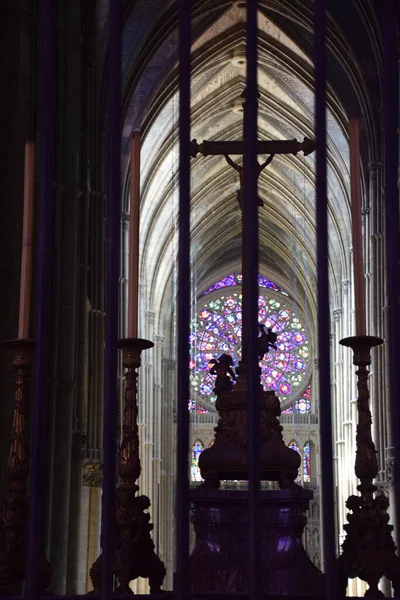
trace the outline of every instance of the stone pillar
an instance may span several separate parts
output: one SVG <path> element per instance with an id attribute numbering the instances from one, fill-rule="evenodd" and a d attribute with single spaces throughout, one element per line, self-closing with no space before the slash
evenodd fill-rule
<path id="1" fill-rule="evenodd" d="M 162 434 L 161 430 L 162 408 L 162 384 L 163 372 L 162 368 L 163 354 L 164 337 L 160 335 L 156 335 L 153 340 L 155 345 L 153 350 L 154 360 L 154 375 L 153 398 L 154 407 L 153 420 L 153 438 L 154 444 L 153 448 L 152 467 L 153 477 L 151 494 L 150 499 L 153 507 L 152 514 L 152 519 L 154 524 L 153 537 L 156 547 L 157 554 L 159 554 L 159 550 L 161 531 L 160 513 L 161 507 L 160 503 L 161 495 L 161 479 L 162 465 L 164 458 L 162 446 Z"/>
<path id="2" fill-rule="evenodd" d="M 91 567 L 96 560 L 100 553 L 101 514 L 101 498 L 102 476 L 102 463 L 98 461 L 88 461 L 84 464 L 83 473 L 83 479 L 84 493 L 88 509 L 85 520 L 85 535 L 81 536 L 82 554 L 86 545 L 87 553 L 86 559 L 82 566 L 86 565 L 86 590 L 79 593 L 85 593 L 93 589 L 89 573 Z M 83 588 L 83 571 L 79 586 Z"/>
<path id="3" fill-rule="evenodd" d="M 153 472 L 154 420 L 154 357 L 154 348 L 146 352 L 142 362 L 142 366 L 139 373 L 140 389 L 139 406 L 140 404 L 139 420 L 144 424 L 142 437 L 140 438 L 142 471 L 139 483 L 142 493 L 150 497 L 151 502 L 153 503 L 152 492 Z M 154 339 L 155 312 L 148 309 L 145 314 L 145 339 L 153 341 Z M 154 507 L 150 507 L 151 519 L 154 523 Z"/>
<path id="4" fill-rule="evenodd" d="M 176 437 L 176 361 L 164 358 L 162 362 L 162 375 L 163 381 L 161 411 L 161 433 L 163 461 L 161 467 L 160 506 L 160 557 L 164 562 L 167 572 L 164 589 L 173 589 L 173 574 L 175 567 L 175 504 L 174 500 L 175 492 Z"/>

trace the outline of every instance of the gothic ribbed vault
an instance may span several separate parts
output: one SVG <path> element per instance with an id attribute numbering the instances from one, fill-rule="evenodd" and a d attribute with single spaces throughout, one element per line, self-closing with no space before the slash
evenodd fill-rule
<path id="1" fill-rule="evenodd" d="M 124 169 L 127 182 L 128 152 L 127 139 L 132 129 L 142 129 L 141 280 L 146 286 L 146 304 L 163 320 L 169 320 L 177 241 L 175 233 L 177 213 L 178 129 L 177 53 L 178 45 L 174 8 L 160 2 L 157 9 L 159 18 L 157 32 L 143 5 L 132 7 L 125 30 L 125 114 L 123 146 Z M 260 271 L 289 291 L 303 307 L 315 316 L 315 240 L 314 157 L 292 156 L 277 156 L 259 179 L 259 193 L 265 204 L 260 210 Z M 245 87 L 245 10 L 242 2 L 209 2 L 196 2 L 193 11 L 192 82 L 192 137 L 201 140 L 242 139 L 242 123 L 241 94 Z M 311 13 L 306 9 L 300 13 L 298 3 L 290 2 L 290 10 L 278 9 L 274 2 L 261 2 L 259 16 L 259 139 L 284 139 L 313 137 L 313 70 L 310 43 Z M 219 277 L 240 266 L 240 214 L 235 195 L 238 184 L 237 174 L 222 157 L 198 157 L 192 160 L 192 251 L 197 293 Z M 329 21 L 332 80 L 338 82 L 339 88 L 329 85 L 328 127 L 330 263 L 333 305 L 340 292 L 340 283 L 351 276 L 348 255 L 350 240 L 347 122 L 349 111 L 353 113 L 360 87 L 360 66 L 349 60 L 341 29 L 331 16 Z M 357 109 L 365 115 L 365 135 L 370 141 L 374 133 L 369 129 L 368 96 L 364 94 L 363 104 Z M 353 93 L 345 97 L 352 106 L 341 103 L 342 83 L 354 82 Z M 141 35 L 136 34 L 141 23 Z"/>

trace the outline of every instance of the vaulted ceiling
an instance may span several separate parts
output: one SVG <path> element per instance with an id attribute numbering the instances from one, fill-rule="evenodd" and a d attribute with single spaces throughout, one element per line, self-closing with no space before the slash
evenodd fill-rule
<path id="1" fill-rule="evenodd" d="M 127 4 L 124 34 L 124 77 L 125 111 L 122 149 L 124 176 L 128 177 L 128 138 L 132 130 L 142 130 L 141 270 L 155 310 L 169 304 L 164 301 L 171 296 L 177 245 L 178 184 L 178 40 L 175 3 L 150 1 Z M 372 3 L 333 2 L 328 21 L 328 185 L 330 270 L 334 303 L 342 280 L 350 277 L 349 252 L 350 247 L 349 168 L 347 125 L 349 116 L 359 115 L 362 120 L 362 152 L 365 165 L 377 156 L 376 110 L 379 102 L 379 57 L 373 33 L 376 28 Z M 289 0 L 259 2 L 259 139 L 285 139 L 313 137 L 312 3 Z M 261 272 L 297 298 L 304 308 L 305 298 L 313 313 L 315 308 L 315 234 L 314 156 L 276 156 L 259 178 L 259 194 L 265 205 L 259 209 Z M 202 1 L 194 2 L 193 15 L 191 136 L 199 141 L 241 139 L 243 123 L 241 95 L 246 85 L 245 30 L 245 1 Z M 239 176 L 222 157 L 201 157 L 192 158 L 191 182 L 192 260 L 196 293 L 200 293 L 215 280 L 241 266 L 241 218 L 236 196 Z M 364 189 L 367 204 L 368 186 L 365 178 Z"/>

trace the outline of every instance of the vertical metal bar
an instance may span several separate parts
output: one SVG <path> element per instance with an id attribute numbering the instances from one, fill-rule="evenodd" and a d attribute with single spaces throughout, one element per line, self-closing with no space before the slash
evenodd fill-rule
<path id="1" fill-rule="evenodd" d="M 326 0 L 315 0 L 315 102 L 316 160 L 316 214 L 317 236 L 317 269 L 318 331 L 319 381 L 320 395 L 322 399 L 320 414 L 320 436 L 322 471 L 323 542 L 325 571 L 325 584 L 326 598 L 330 600 L 334 593 L 335 532 L 334 519 L 334 481 L 332 447 L 331 381 L 330 370 L 330 317 L 329 294 L 328 247 L 327 175 L 326 116 Z"/>
<path id="2" fill-rule="evenodd" d="M 52 0 L 41 0 L 43 31 L 42 60 L 43 69 L 41 97 L 42 114 L 41 123 L 40 164 L 40 193 L 38 225 L 37 229 L 39 238 L 37 284 L 37 317 L 34 396 L 33 394 L 30 499 L 28 529 L 27 568 L 26 575 L 25 596 L 31 598 L 36 597 L 39 572 L 42 564 L 44 549 L 43 538 L 44 500 L 43 477 L 46 470 L 46 430 L 48 407 L 48 392 L 47 385 L 49 374 L 50 331 L 51 299 L 50 287 L 52 260 L 53 181 L 54 163 L 56 90 L 56 3 Z"/>
<path id="3" fill-rule="evenodd" d="M 177 486 L 176 490 L 177 526 L 177 558 L 176 591 L 178 600 L 187 600 L 189 592 L 189 477 L 188 462 L 189 440 L 189 414 L 188 410 L 189 390 L 189 362 L 190 358 L 189 337 L 190 297 L 190 66 L 191 44 L 191 0 L 179 0 L 179 62 L 180 66 L 179 79 L 179 219 L 178 288 L 178 388 L 177 438 Z"/>
<path id="4" fill-rule="evenodd" d="M 107 249 L 106 294 L 107 307 L 106 320 L 105 388 L 103 434 L 104 463 L 103 478 L 102 517 L 102 567 L 101 598 L 105 600 L 111 598 L 113 589 L 113 571 L 115 547 L 114 531 L 115 517 L 115 505 L 117 430 L 117 371 L 118 349 L 118 314 L 120 219 L 121 201 L 121 84 L 122 62 L 122 0 L 109 0 L 109 42 L 108 65 L 108 135 L 107 158 L 108 189 L 107 196 Z"/>
<path id="5" fill-rule="evenodd" d="M 251 598 L 255 600 L 261 597 L 262 591 L 261 571 L 260 530 L 260 387 L 258 368 L 258 269 L 259 253 L 258 242 L 257 149 L 256 145 L 257 133 L 258 99 L 257 68 L 257 0 L 247 0 L 247 73 L 246 106 L 244 114 L 244 180 L 245 196 L 243 204 L 244 217 L 243 222 L 243 272 L 243 278 L 246 283 L 247 298 L 243 298 L 243 311 L 246 324 L 243 328 L 244 342 L 248 364 L 248 464 L 249 486 L 249 558 L 250 562 L 249 575 L 249 589 Z"/>
<path id="6" fill-rule="evenodd" d="M 399 93 L 397 41 L 399 9 L 397 0 L 384 0 L 382 4 L 383 14 L 383 60 L 384 142 L 385 212 L 386 220 L 385 242 L 386 264 L 387 300 L 388 306 L 389 354 L 390 398 L 392 413 L 393 440 L 395 452 L 395 491 L 397 511 L 396 520 L 398 544 L 400 540 L 400 514 L 399 510 L 400 488 L 400 412 L 398 406 L 400 383 L 399 376 L 400 354 L 399 342 L 400 336 L 400 313 L 399 309 L 400 287 L 400 274 L 399 270 L 400 258 L 398 171 L 399 150 L 398 143 L 399 109 Z"/>

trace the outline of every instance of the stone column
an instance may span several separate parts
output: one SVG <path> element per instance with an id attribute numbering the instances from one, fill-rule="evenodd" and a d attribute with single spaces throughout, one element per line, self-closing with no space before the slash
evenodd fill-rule
<path id="1" fill-rule="evenodd" d="M 160 512 L 160 556 L 165 564 L 167 573 L 164 589 L 172 589 L 173 583 L 173 574 L 175 567 L 174 557 L 175 553 L 175 479 L 176 451 L 176 361 L 164 358 L 162 362 L 163 385 L 162 390 L 161 433 L 163 461 L 161 467 Z"/>
<path id="2" fill-rule="evenodd" d="M 145 355 L 139 374 L 141 397 L 139 398 L 140 408 L 139 419 L 144 424 L 142 436 L 140 439 L 142 467 L 142 471 L 139 485 L 143 493 L 150 497 L 151 502 L 153 503 L 152 493 L 153 471 L 154 422 L 154 398 L 153 394 L 154 390 L 154 349 L 150 349 Z M 155 315 L 154 311 L 147 310 L 145 314 L 145 338 L 154 342 L 154 335 Z M 154 523 L 154 508 L 153 505 L 150 510 L 152 520 Z"/>
<path id="3" fill-rule="evenodd" d="M 156 545 L 157 555 L 160 542 L 161 530 L 160 513 L 161 507 L 160 503 L 161 495 L 161 474 L 164 457 L 162 450 L 161 422 L 162 418 L 162 401 L 163 373 L 162 369 L 163 353 L 164 337 L 160 335 L 156 335 L 153 340 L 155 345 L 154 350 L 154 376 L 153 399 L 154 406 L 153 421 L 153 438 L 154 444 L 153 448 L 152 467 L 153 477 L 151 494 L 150 498 L 153 508 L 152 512 L 154 525 L 153 538 Z"/>
<path id="4" fill-rule="evenodd" d="M 87 511 L 84 520 L 84 530 L 81 540 L 81 552 L 84 556 L 84 547 L 87 551 L 86 560 L 83 556 L 83 563 L 79 585 L 81 589 L 83 586 L 83 581 L 84 567 L 86 567 L 86 574 L 85 591 L 80 593 L 85 593 L 93 589 L 89 573 L 90 568 L 96 560 L 100 552 L 101 514 L 102 463 L 100 461 L 88 461 L 84 464 L 83 471 L 83 494 L 86 499 Z"/>

